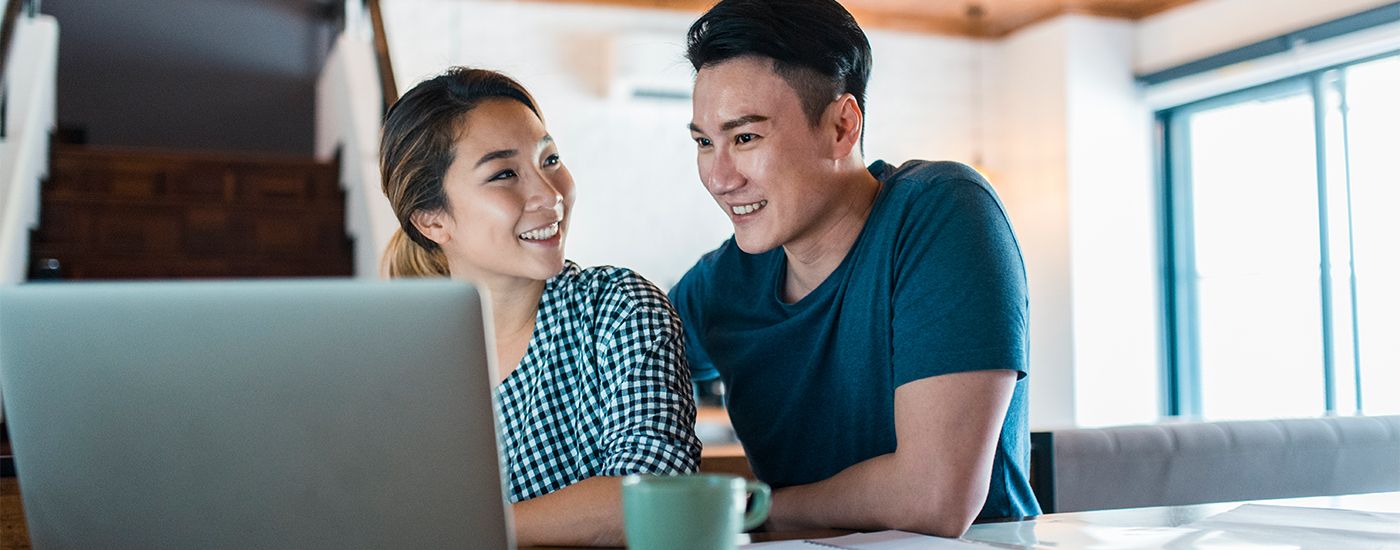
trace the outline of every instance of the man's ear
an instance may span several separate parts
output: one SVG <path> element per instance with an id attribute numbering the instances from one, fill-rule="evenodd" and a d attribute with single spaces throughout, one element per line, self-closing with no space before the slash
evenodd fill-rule
<path id="1" fill-rule="evenodd" d="M 450 220 L 446 212 L 441 210 L 431 212 L 419 210 L 410 215 L 410 220 L 418 231 L 430 240 L 441 246 L 447 243 L 452 238 L 449 230 Z"/>
<path id="2" fill-rule="evenodd" d="M 863 128 L 863 114 L 854 96 L 849 93 L 843 93 L 827 108 L 827 127 L 835 129 L 835 139 L 833 146 L 832 154 L 835 159 L 842 159 L 847 157 L 859 147 L 861 135 Z"/>

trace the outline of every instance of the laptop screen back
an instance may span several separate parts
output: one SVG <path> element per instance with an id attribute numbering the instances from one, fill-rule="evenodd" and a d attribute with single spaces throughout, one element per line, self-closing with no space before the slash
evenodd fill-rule
<path id="1" fill-rule="evenodd" d="M 31 540 L 36 547 L 222 548 L 507 547 L 511 541 L 507 506 L 503 501 L 491 389 L 494 377 L 485 338 L 480 297 L 469 285 L 444 281 L 373 283 L 346 281 L 266 281 L 201 283 L 49 283 L 0 288 L 0 380 Z"/>

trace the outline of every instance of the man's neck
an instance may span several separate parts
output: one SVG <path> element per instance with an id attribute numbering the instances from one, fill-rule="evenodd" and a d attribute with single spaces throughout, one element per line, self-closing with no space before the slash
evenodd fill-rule
<path id="1" fill-rule="evenodd" d="M 852 171 L 838 186 L 844 193 L 831 202 L 832 208 L 804 234 L 783 246 L 787 262 L 783 296 L 784 302 L 795 303 L 808 295 L 834 272 L 850 251 L 868 219 L 880 186 L 879 181 L 862 167 L 858 173 Z"/>

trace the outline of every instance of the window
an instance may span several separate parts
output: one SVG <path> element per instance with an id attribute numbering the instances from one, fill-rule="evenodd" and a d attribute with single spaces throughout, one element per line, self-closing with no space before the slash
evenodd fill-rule
<path id="1" fill-rule="evenodd" d="M 1318 72 L 1160 112 L 1166 133 L 1167 289 L 1172 344 L 1167 368 L 1169 412 L 1215 419 L 1270 418 L 1362 410 L 1374 414 L 1400 412 L 1400 335 L 1400 101 L 1400 56 L 1392 56 Z"/>
<path id="2" fill-rule="evenodd" d="M 1364 411 L 1377 414 L 1400 414 L 1400 99 L 1400 56 L 1347 68 L 1343 82 L 1346 105 L 1346 138 L 1351 196 L 1351 222 L 1354 236 L 1355 286 L 1357 359 L 1360 382 L 1357 392 Z"/>

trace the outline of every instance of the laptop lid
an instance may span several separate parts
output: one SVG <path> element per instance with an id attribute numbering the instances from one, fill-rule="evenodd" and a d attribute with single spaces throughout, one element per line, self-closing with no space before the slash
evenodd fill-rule
<path id="1" fill-rule="evenodd" d="M 508 508 L 503 498 L 491 388 L 494 377 L 478 293 L 468 285 L 448 281 L 358 282 L 315 281 L 107 283 L 49 283 L 0 288 L 0 379 L 31 541 L 36 548 L 261 548 L 508 547 L 511 539 Z"/>

